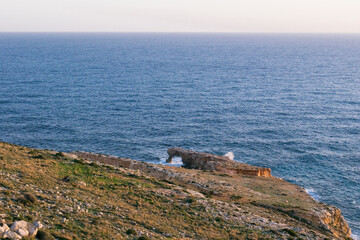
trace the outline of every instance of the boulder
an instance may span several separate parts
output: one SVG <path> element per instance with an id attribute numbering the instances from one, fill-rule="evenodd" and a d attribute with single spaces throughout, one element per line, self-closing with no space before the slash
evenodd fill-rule
<path id="1" fill-rule="evenodd" d="M 12 224 L 10 230 L 14 232 L 15 232 L 20 229 L 27 229 L 28 222 L 27 224 L 27 222 L 22 220 L 23 221 L 16 221 Z"/>
<path id="2" fill-rule="evenodd" d="M 22 237 L 26 236 L 35 237 L 39 229 L 44 227 L 42 223 L 38 221 L 37 221 L 33 223 L 29 223 L 25 221 L 21 220 L 23 221 L 17 221 L 12 224 L 10 229 L 11 231 L 16 233 Z"/>
<path id="3" fill-rule="evenodd" d="M 32 224 L 39 229 L 41 229 L 45 226 L 39 221 L 37 221 Z"/>
<path id="4" fill-rule="evenodd" d="M 30 236 L 29 235 L 29 231 L 26 230 L 28 229 L 23 229 L 21 228 L 17 230 L 16 233 L 20 235 L 22 237 Z"/>
<path id="5" fill-rule="evenodd" d="M 28 223 L 27 227 L 27 231 L 28 231 L 30 237 L 32 237 L 36 236 L 37 233 L 39 229 L 38 225 L 39 226 L 43 227 L 43 225 L 39 222 L 38 221 L 39 225 L 38 223 L 37 226 L 34 224 Z"/>
<path id="6" fill-rule="evenodd" d="M 12 239 L 13 240 L 18 240 L 23 238 L 18 234 L 10 230 L 6 231 L 2 236 L 4 238 Z"/>
<path id="7" fill-rule="evenodd" d="M 4 223 L 0 223 L 0 236 L 11 228 L 7 227 L 9 226 Z"/>

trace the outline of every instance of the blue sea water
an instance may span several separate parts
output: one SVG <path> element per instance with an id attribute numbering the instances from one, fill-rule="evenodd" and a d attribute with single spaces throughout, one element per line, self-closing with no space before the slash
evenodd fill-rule
<path id="1" fill-rule="evenodd" d="M 173 146 L 219 154 L 233 151 L 236 160 L 256 165 L 270 167 L 274 175 L 305 187 L 319 200 L 340 208 L 355 234 L 360 232 L 360 35 L 332 35 L 196 34 L 18 34 L 2 33 L 0 37 L 0 140 L 30 147 L 53 149 L 64 151 L 81 150 L 103 153 L 158 163 L 165 159 L 167 148 Z"/>

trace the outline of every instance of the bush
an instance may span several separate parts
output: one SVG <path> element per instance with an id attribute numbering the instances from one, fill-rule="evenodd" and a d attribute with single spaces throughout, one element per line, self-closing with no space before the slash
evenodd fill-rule
<path id="1" fill-rule="evenodd" d="M 128 229 L 126 232 L 127 235 L 137 235 L 137 232 L 133 229 Z"/>
<path id="2" fill-rule="evenodd" d="M 55 157 L 59 158 L 63 158 L 66 156 L 61 152 L 59 152 L 55 154 Z"/>
<path id="3" fill-rule="evenodd" d="M 150 238 L 146 236 L 141 236 L 137 239 L 140 240 L 150 240 Z"/>
<path id="4" fill-rule="evenodd" d="M 297 234 L 294 230 L 290 229 L 283 229 L 283 231 L 287 232 L 289 235 L 293 236 L 297 236 Z"/>
<path id="5" fill-rule="evenodd" d="M 232 195 L 229 197 L 233 200 L 238 200 L 242 198 L 242 196 L 235 195 Z"/>
<path id="6" fill-rule="evenodd" d="M 49 233 L 45 231 L 40 229 L 37 233 L 36 237 L 40 240 L 55 240 L 55 238 Z"/>
<path id="7" fill-rule="evenodd" d="M 85 165 L 86 163 L 84 159 L 74 159 L 74 162 L 77 163 Z"/>
<path id="8" fill-rule="evenodd" d="M 94 162 L 91 162 L 89 165 L 93 167 L 98 168 L 100 167 L 100 165 Z"/>
<path id="9" fill-rule="evenodd" d="M 24 205 L 28 205 L 35 204 L 37 201 L 37 199 L 33 194 L 29 193 L 25 193 L 21 199 L 20 200 Z"/>

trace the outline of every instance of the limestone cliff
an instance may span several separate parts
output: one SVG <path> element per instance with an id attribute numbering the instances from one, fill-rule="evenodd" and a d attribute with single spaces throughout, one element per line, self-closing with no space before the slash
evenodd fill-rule
<path id="1" fill-rule="evenodd" d="M 202 170 L 207 170 L 235 174 L 240 174 L 254 176 L 271 177 L 271 169 L 267 168 L 263 168 L 249 165 L 244 163 L 240 163 L 232 160 L 226 156 L 221 156 L 213 154 L 207 153 L 197 152 L 191 151 L 176 147 L 168 149 L 169 158 L 166 160 L 169 164 L 174 156 L 179 156 L 182 158 L 183 166 L 187 168 Z"/>
<path id="2" fill-rule="evenodd" d="M 206 158 L 195 158 L 198 163 L 210 158 L 211 164 L 206 163 L 210 168 L 195 164 L 196 169 L 174 167 L 154 164 L 113 156 L 82 152 L 74 152 L 70 154 L 53 151 L 33 149 L 0 142 L 0 217 L 4 217 L 7 223 L 23 220 L 30 222 L 41 221 L 46 232 L 59 239 L 217 239 L 350 239 L 350 230 L 339 209 L 314 200 L 300 187 L 275 177 L 261 177 L 257 174 L 240 173 L 239 167 L 253 168 L 250 166 L 240 165 L 230 166 L 233 162 L 226 159 L 219 164 L 219 156 L 208 154 L 197 154 Z M 28 202 L 24 196 L 33 195 L 35 201 Z M 191 156 L 193 152 L 181 151 Z"/>

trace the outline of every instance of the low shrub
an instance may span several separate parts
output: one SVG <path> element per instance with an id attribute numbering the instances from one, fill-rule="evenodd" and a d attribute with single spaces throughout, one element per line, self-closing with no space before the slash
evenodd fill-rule
<path id="1" fill-rule="evenodd" d="M 140 240 L 150 240 L 150 238 L 146 236 L 141 236 L 137 239 Z"/>
<path id="2" fill-rule="evenodd" d="M 137 235 L 137 232 L 133 229 L 128 229 L 126 232 L 127 235 Z"/>
<path id="3" fill-rule="evenodd" d="M 294 230 L 290 229 L 283 229 L 284 232 L 286 232 L 291 236 L 297 236 L 298 235 Z"/>
<path id="4" fill-rule="evenodd" d="M 55 238 L 49 233 L 45 231 L 40 229 L 37 233 L 36 237 L 40 240 L 55 240 Z"/>
<path id="5" fill-rule="evenodd" d="M 29 193 L 25 193 L 21 199 L 19 200 L 25 205 L 31 205 L 36 203 L 37 201 L 37 199 L 33 194 Z"/>
<path id="6" fill-rule="evenodd" d="M 55 157 L 59 158 L 63 158 L 66 156 L 61 152 L 59 152 L 55 154 Z"/>

